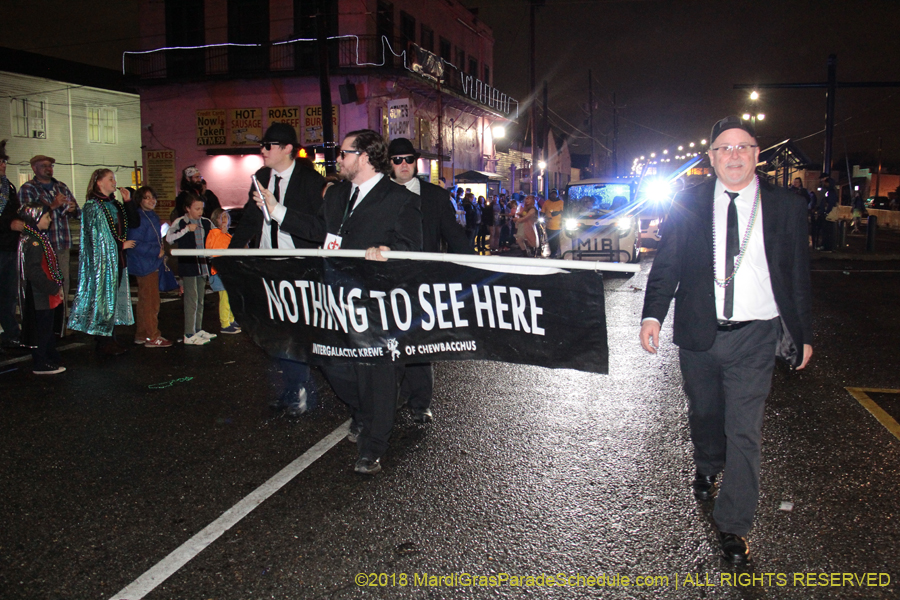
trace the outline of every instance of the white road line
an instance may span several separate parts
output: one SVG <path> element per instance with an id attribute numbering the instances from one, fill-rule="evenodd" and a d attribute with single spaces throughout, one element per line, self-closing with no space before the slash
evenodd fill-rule
<path id="1" fill-rule="evenodd" d="M 350 418 L 331 433 L 251 493 L 125 588 L 111 597 L 111 600 L 139 600 L 152 591 L 237 523 L 338 443 L 345 438 L 349 430 Z"/>
<path id="2" fill-rule="evenodd" d="M 27 355 L 8 360 L 0 362 L 0 367 L 8 365 L 32 360 L 32 358 L 30 354 Z M 58 351 L 63 351 L 86 345 L 83 343 L 73 343 L 57 348 Z"/>

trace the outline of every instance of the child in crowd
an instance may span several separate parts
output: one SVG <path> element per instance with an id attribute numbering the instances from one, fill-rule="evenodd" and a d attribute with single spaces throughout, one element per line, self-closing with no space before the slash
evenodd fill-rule
<path id="1" fill-rule="evenodd" d="M 32 347 L 33 369 L 34 375 L 50 375 L 64 372 L 66 368 L 61 365 L 61 358 L 56 348 L 53 330 L 54 310 L 62 304 L 62 289 L 63 277 L 58 264 L 56 255 L 45 232 L 50 226 L 51 220 L 50 209 L 42 203 L 30 203 L 20 208 L 19 215 L 24 223 L 18 246 L 19 286 L 19 299 L 23 322 L 23 345 Z"/>
<path id="2" fill-rule="evenodd" d="M 157 196 L 152 187 L 144 186 L 137 190 L 136 195 L 139 208 L 128 215 L 134 221 L 128 231 L 127 239 L 136 241 L 135 246 L 127 251 L 128 272 L 136 277 L 138 288 L 138 298 L 136 308 L 136 322 L 135 343 L 150 348 L 168 348 L 173 343 L 163 337 L 158 327 L 158 314 L 160 305 L 159 286 L 159 270 L 164 259 L 164 247 L 161 237 L 159 220 L 154 210 L 157 203 Z"/>
<path id="3" fill-rule="evenodd" d="M 220 332 L 224 334 L 236 334 L 241 332 L 241 328 L 235 321 L 230 306 L 227 293 L 223 284 L 213 264 L 210 264 L 210 287 L 219 294 L 219 308 Z M 232 237 L 228 232 L 230 224 L 230 216 L 226 210 L 220 208 L 213 211 L 211 215 L 212 221 L 216 228 L 211 231 L 207 237 L 206 242 L 206 249 L 228 249 Z"/>
<path id="4" fill-rule="evenodd" d="M 205 257 L 181 256 L 178 259 L 178 269 L 184 285 L 184 345 L 204 345 L 217 336 L 206 332 L 202 328 L 206 279 L 209 273 Z M 166 236 L 166 241 L 180 249 L 192 250 L 205 248 L 205 240 L 212 228 L 211 221 L 202 216 L 204 205 L 203 201 L 196 193 L 191 193 L 185 202 L 185 214 L 173 222 Z"/>

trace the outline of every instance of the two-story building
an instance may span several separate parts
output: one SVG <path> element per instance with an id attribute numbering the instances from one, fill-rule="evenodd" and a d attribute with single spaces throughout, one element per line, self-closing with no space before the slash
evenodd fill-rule
<path id="1" fill-rule="evenodd" d="M 172 203 L 175 184 L 185 166 L 197 165 L 224 206 L 241 206 L 246 200 L 251 174 L 262 164 L 258 143 L 268 125 L 279 120 L 295 126 L 301 144 L 315 154 L 317 164 L 324 164 L 320 56 L 326 56 L 335 143 L 349 131 L 371 127 L 389 138 L 408 137 L 422 153 L 418 171 L 434 181 L 443 175 L 450 184 L 455 173 L 490 168 L 494 154 L 492 128 L 518 116 L 518 102 L 492 87 L 493 39 L 491 30 L 457 0 L 416 1 L 408 0 L 142 0 L 141 7 L 142 50 L 124 54 L 124 71 L 139 89 L 148 180 L 162 189 L 161 203 Z M 317 22 L 321 24 L 324 51 L 317 47 Z"/>
<path id="2" fill-rule="evenodd" d="M 103 167 L 115 170 L 120 186 L 136 184 L 135 165 L 140 169 L 141 161 L 140 101 L 135 93 L 126 91 L 121 74 L 115 71 L 11 49 L 0 48 L 0 93 L 8 102 L 8 110 L 0 110 L 0 139 L 8 139 L 7 151 L 11 158 L 6 175 L 17 187 L 34 177 L 29 161 L 35 154 L 56 158 L 55 177 L 69 186 L 79 203 L 83 202 L 90 175 L 95 169 Z"/>

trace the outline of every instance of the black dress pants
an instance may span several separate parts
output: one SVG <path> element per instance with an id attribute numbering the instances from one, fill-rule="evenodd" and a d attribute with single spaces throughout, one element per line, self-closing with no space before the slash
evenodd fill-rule
<path id="1" fill-rule="evenodd" d="M 703 475 L 714 475 L 724 472 L 712 517 L 720 531 L 745 536 L 752 527 L 759 496 L 760 453 L 765 402 L 770 390 L 777 341 L 780 334 L 780 318 L 755 322 L 737 330 L 717 333 L 713 347 L 703 353 L 680 349 L 680 362 L 685 390 L 689 399 L 689 421 L 696 468 Z"/>
<path id="2" fill-rule="evenodd" d="M 400 391 L 401 398 L 407 399 L 408 406 L 413 410 L 422 410 L 430 408 L 433 396 L 434 378 L 433 366 L 430 362 L 420 364 L 410 364 L 403 367 L 403 376 Z"/>
<path id="3" fill-rule="evenodd" d="M 357 442 L 360 457 L 375 459 L 380 458 L 387 450 L 394 423 L 398 393 L 398 377 L 397 368 L 393 365 L 347 364 L 323 367 L 326 376 L 338 397 L 349 406 L 357 423 L 361 425 L 361 432 Z"/>

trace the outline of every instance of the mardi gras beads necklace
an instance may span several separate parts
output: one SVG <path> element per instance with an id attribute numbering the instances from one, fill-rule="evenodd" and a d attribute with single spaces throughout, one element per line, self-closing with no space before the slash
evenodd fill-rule
<path id="1" fill-rule="evenodd" d="M 741 242 L 739 253 L 735 257 L 736 261 L 732 275 L 724 279 L 720 279 L 714 275 L 715 284 L 722 288 L 727 287 L 738 272 L 749 243 L 749 239 L 757 216 L 760 203 L 760 187 L 757 179 L 756 193 L 755 199 L 748 224 Z M 714 249 L 717 248 L 716 226 L 713 226 L 713 243 Z"/>
<path id="2" fill-rule="evenodd" d="M 42 248 L 43 254 L 46 260 L 51 277 L 57 285 L 62 286 L 64 278 L 59 268 L 57 257 L 50 244 L 48 238 L 44 234 L 33 228 L 29 225 L 25 225 L 23 230 L 38 241 Z"/>
<path id="3" fill-rule="evenodd" d="M 110 212 L 103 202 L 101 198 L 95 198 L 103 211 L 113 237 L 121 243 L 125 242 L 127 238 L 128 221 L 123 204 L 117 201 L 113 197 L 109 197 L 110 202 L 116 205 L 123 219 L 123 231 L 121 236 L 118 236 L 116 224 Z"/>

